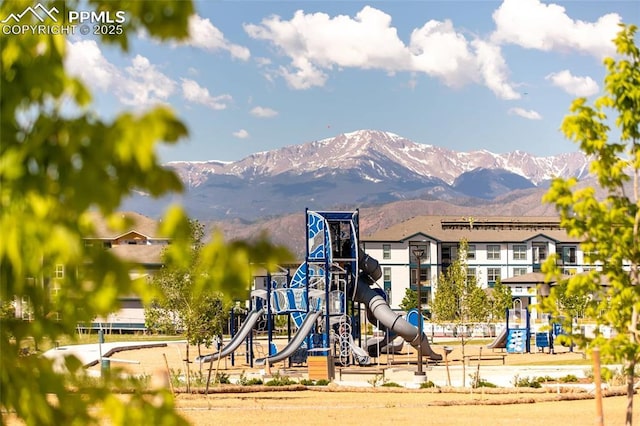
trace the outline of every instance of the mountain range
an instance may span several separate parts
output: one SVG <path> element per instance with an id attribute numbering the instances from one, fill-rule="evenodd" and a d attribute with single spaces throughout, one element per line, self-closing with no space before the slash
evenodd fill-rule
<path id="1" fill-rule="evenodd" d="M 335 137 L 253 154 L 236 162 L 207 161 L 197 162 L 171 162 L 166 165 L 176 171 L 184 183 L 186 192 L 171 199 L 152 200 L 145 194 L 137 194 L 126 202 L 125 208 L 157 217 L 169 201 L 180 201 L 194 218 L 205 221 L 249 224 L 294 213 L 304 212 L 305 208 L 325 210 L 365 208 L 407 201 L 440 201 L 459 207 L 485 209 L 496 204 L 508 209 L 506 205 L 542 192 L 554 176 L 585 178 L 588 174 L 588 159 L 580 151 L 546 157 L 537 157 L 521 151 L 498 154 L 483 150 L 468 152 L 459 152 L 438 146 L 421 144 L 389 132 L 374 130 L 360 130 Z"/>

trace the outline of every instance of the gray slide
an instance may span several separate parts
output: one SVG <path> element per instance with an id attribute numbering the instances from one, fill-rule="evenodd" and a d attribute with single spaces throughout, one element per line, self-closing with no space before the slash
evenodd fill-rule
<path id="1" fill-rule="evenodd" d="M 274 363 L 290 357 L 301 345 L 304 340 L 311 331 L 317 320 L 322 314 L 322 311 L 317 311 L 315 312 L 309 312 L 294 337 L 283 350 L 272 356 L 258 359 L 255 360 L 255 365 L 262 366 L 269 362 L 270 365 Z"/>
<path id="2" fill-rule="evenodd" d="M 196 357 L 195 362 L 205 363 L 206 362 L 211 362 L 227 356 L 234 352 L 240 345 L 252 330 L 266 309 L 262 308 L 260 309 L 251 311 L 247 316 L 247 317 L 238 331 L 229 343 L 222 348 L 222 350 L 216 353 Z"/>
<path id="3" fill-rule="evenodd" d="M 502 348 L 506 348 L 507 332 L 506 326 L 495 339 L 493 342 L 487 345 L 487 348 L 492 349 Z"/>
<path id="4" fill-rule="evenodd" d="M 427 356 L 433 360 L 442 360 L 443 356 L 433 351 L 428 342 L 428 336 L 424 333 L 420 336 L 419 329 L 408 322 L 392 310 L 383 297 L 370 287 L 370 283 L 373 284 L 371 277 L 362 273 L 358 280 L 355 293 L 354 301 L 366 304 L 369 313 L 388 329 L 400 336 L 415 348 L 421 347 L 422 354 Z"/>

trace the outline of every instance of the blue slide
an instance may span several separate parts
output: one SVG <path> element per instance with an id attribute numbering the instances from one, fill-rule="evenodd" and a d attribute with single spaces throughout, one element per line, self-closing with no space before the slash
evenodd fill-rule
<path id="1" fill-rule="evenodd" d="M 247 316 L 247 317 L 238 331 L 229 343 L 222 348 L 222 350 L 216 353 L 196 357 L 195 362 L 201 362 L 199 363 L 209 362 L 223 358 L 229 355 L 235 351 L 253 329 L 255 325 L 264 313 L 265 309 L 261 308 L 262 309 L 251 311 Z"/>
<path id="2" fill-rule="evenodd" d="M 291 356 L 300 347 L 304 340 L 312 330 L 318 318 L 322 315 L 322 311 L 317 311 L 315 312 L 309 312 L 304 320 L 304 321 L 292 340 L 287 345 L 283 350 L 271 356 L 255 360 L 255 365 L 260 366 L 266 365 L 268 361 L 270 365 L 274 363 L 285 359 Z"/>

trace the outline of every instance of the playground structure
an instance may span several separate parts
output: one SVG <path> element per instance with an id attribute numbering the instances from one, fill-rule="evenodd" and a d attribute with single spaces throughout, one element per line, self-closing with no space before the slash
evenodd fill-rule
<path id="1" fill-rule="evenodd" d="M 532 333 L 531 332 L 530 314 L 527 308 L 520 309 L 508 308 L 506 311 L 506 326 L 497 336 L 494 341 L 486 346 L 490 349 L 506 349 L 507 353 L 527 353 L 531 352 L 530 342 Z"/>
<path id="2" fill-rule="evenodd" d="M 324 356 L 345 366 L 353 364 L 365 365 L 370 363 L 370 357 L 376 357 L 398 345 L 399 337 L 416 348 L 421 347 L 423 356 L 439 361 L 443 357 L 431 349 L 427 335 L 392 310 L 386 300 L 384 292 L 375 282 L 381 278 L 382 272 L 378 262 L 366 254 L 359 246 L 359 211 L 313 211 L 306 209 L 306 244 L 305 259 L 292 276 L 285 270 L 255 280 L 249 303 L 249 313 L 243 324 L 228 343 L 218 352 L 197 358 L 201 362 L 210 362 L 231 354 L 245 341 L 249 365 L 268 366 L 283 360 L 299 363 L 306 361 L 307 355 Z M 267 355 L 259 358 L 255 357 L 252 331 L 262 316 L 266 316 L 267 339 L 269 350 Z M 275 318 L 279 315 L 287 315 L 288 344 L 278 352 L 274 344 Z M 368 321 L 378 327 L 380 335 L 362 343 L 362 314 L 366 315 Z"/>

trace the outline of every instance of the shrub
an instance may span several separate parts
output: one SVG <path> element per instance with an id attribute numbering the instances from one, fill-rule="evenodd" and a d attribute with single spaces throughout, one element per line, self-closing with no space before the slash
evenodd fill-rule
<path id="1" fill-rule="evenodd" d="M 512 384 L 516 387 L 522 387 L 541 388 L 541 381 L 544 381 L 544 379 L 534 377 L 532 378 L 527 377 L 521 378 L 517 375 L 513 378 Z"/>
<path id="2" fill-rule="evenodd" d="M 325 386 L 329 384 L 330 382 L 329 380 L 325 379 L 314 380 L 308 379 L 301 379 L 299 383 L 306 386 Z"/>
<path id="3" fill-rule="evenodd" d="M 563 383 L 575 383 L 579 381 L 579 380 L 576 375 L 570 374 L 560 378 L 559 381 Z"/>
<path id="4" fill-rule="evenodd" d="M 279 374 L 275 374 L 272 379 L 263 384 L 267 385 L 265 386 L 284 386 L 298 383 L 286 376 L 280 376 Z"/>
<path id="5" fill-rule="evenodd" d="M 436 386 L 433 381 L 429 381 L 431 380 L 421 383 L 420 388 L 421 389 L 432 388 L 436 387 Z"/>
<path id="6" fill-rule="evenodd" d="M 214 382 L 222 384 L 230 384 L 229 375 L 223 372 L 218 372 L 216 375 Z"/>
<path id="7" fill-rule="evenodd" d="M 490 388 L 495 388 L 498 386 L 494 384 L 483 379 L 479 376 L 479 373 L 475 373 L 468 376 L 471 378 L 471 384 L 472 388 L 479 388 L 483 387 Z"/>

